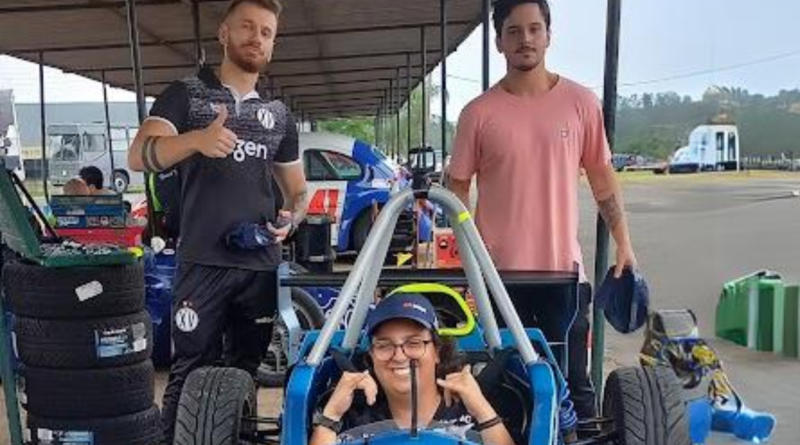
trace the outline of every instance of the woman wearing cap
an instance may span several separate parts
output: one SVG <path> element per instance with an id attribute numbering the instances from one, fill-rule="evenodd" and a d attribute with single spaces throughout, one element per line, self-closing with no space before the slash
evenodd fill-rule
<path id="1" fill-rule="evenodd" d="M 415 294 L 395 294 L 381 301 L 368 317 L 366 331 L 371 343 L 368 356 L 371 370 L 360 372 L 344 372 L 335 389 L 323 409 L 315 414 L 311 445 L 330 445 L 342 440 L 359 439 L 373 434 L 364 426 L 388 423 L 401 429 L 409 429 L 411 425 L 411 365 L 416 367 L 418 396 L 418 423 L 420 429 L 426 428 L 443 431 L 467 439 L 493 445 L 513 445 L 513 441 L 502 421 L 482 393 L 468 366 L 456 372 L 447 373 L 454 360 L 454 345 L 451 339 L 442 339 L 437 333 L 438 324 L 433 306 L 425 297 Z M 361 391 L 366 399 L 365 406 L 353 405 L 353 399 Z"/>

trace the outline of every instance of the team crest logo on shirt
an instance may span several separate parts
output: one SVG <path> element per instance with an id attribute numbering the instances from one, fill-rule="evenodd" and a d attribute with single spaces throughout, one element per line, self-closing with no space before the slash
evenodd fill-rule
<path id="1" fill-rule="evenodd" d="M 178 329 L 187 333 L 194 331 L 199 326 L 199 316 L 193 308 L 189 306 L 184 306 L 175 313 L 175 322 Z"/>
<path id="2" fill-rule="evenodd" d="M 567 127 L 565 127 L 560 130 L 560 134 L 561 138 L 566 139 L 569 137 L 569 128 Z"/>
<path id="3" fill-rule="evenodd" d="M 275 120 L 274 116 L 271 111 L 265 108 L 262 108 L 257 111 L 257 118 L 262 125 L 265 129 L 270 130 L 274 128 L 275 124 Z"/>

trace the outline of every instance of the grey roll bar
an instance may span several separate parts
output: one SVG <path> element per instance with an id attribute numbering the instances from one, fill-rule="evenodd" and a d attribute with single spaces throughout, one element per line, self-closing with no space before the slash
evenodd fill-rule
<path id="1" fill-rule="evenodd" d="M 479 315 L 485 338 L 491 349 L 500 347 L 500 334 L 487 289 L 492 293 L 497 307 L 513 337 L 522 359 L 526 364 L 538 361 L 539 357 L 529 340 L 521 321 L 514 308 L 494 264 L 471 216 L 464 205 L 453 193 L 438 185 L 433 185 L 427 193 L 428 199 L 442 206 L 453 222 L 460 253 L 469 285 L 478 305 Z M 306 361 L 308 365 L 318 366 L 329 348 L 335 332 L 342 321 L 349 306 L 354 303 L 354 312 L 341 346 L 347 350 L 356 346 L 365 322 L 366 315 L 373 300 L 384 258 L 387 254 L 393 231 L 400 213 L 415 200 L 415 191 L 406 189 L 393 196 L 381 211 L 357 259 L 321 332 Z"/>

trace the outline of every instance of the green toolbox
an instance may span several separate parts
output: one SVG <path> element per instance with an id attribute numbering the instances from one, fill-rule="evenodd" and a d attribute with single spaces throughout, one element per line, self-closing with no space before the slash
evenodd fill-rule
<path id="1" fill-rule="evenodd" d="M 716 335 L 720 337 L 749 348 L 761 351 L 772 351 L 774 347 L 776 302 L 781 304 L 783 300 L 783 282 L 779 274 L 766 270 L 762 270 L 729 282 L 724 285 L 716 310 Z"/>
<path id="2" fill-rule="evenodd" d="M 785 287 L 784 294 L 785 301 L 784 306 L 783 321 L 784 325 L 783 338 L 783 354 L 790 357 L 800 358 L 800 285 L 791 285 Z"/>
<path id="3" fill-rule="evenodd" d="M 133 264 L 136 260 L 134 254 L 124 249 L 108 245 L 85 245 L 59 239 L 46 221 L 42 222 L 52 237 L 39 236 L 34 228 L 33 215 L 23 204 L 16 187 L 23 189 L 21 182 L 3 167 L 0 171 L 0 232 L 9 248 L 28 260 L 47 267 L 71 267 Z"/>

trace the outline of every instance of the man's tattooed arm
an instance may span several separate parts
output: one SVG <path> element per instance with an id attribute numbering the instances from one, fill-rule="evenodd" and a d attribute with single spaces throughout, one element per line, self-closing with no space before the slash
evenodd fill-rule
<path id="1" fill-rule="evenodd" d="M 157 152 L 158 142 L 160 138 L 159 136 L 149 136 L 144 139 L 142 146 L 141 159 L 144 171 L 148 173 L 154 173 L 163 171 L 165 169 L 159 159 Z"/>
<path id="2" fill-rule="evenodd" d="M 287 210 L 291 212 L 293 217 L 293 225 L 296 227 L 304 220 L 307 212 L 307 203 L 308 193 L 305 187 L 295 192 L 287 201 L 285 206 Z"/>
<path id="3" fill-rule="evenodd" d="M 609 197 L 598 201 L 599 212 L 609 228 L 612 233 L 624 218 L 624 214 L 617 198 L 617 194 L 613 194 Z"/>

